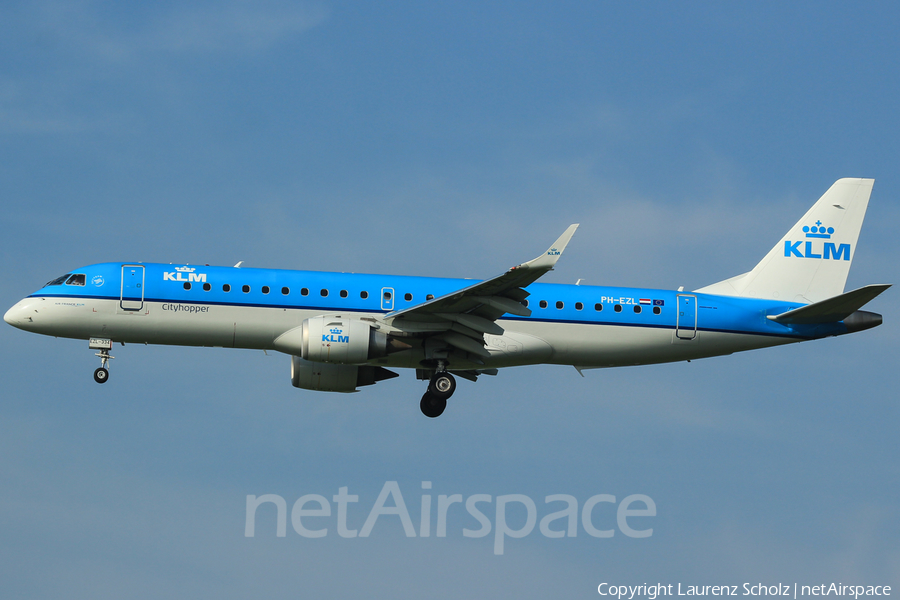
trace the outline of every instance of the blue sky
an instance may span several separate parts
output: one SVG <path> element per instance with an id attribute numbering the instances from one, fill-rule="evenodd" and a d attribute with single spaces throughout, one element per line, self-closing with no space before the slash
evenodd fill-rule
<path id="1" fill-rule="evenodd" d="M 875 177 L 876 184 L 847 287 L 897 282 L 900 148 L 898 11 L 892 3 L 389 3 L 153 3 L 57 2 L 6 2 L 0 12 L 0 173 L 4 307 L 56 276 L 91 262 L 140 260 L 482 278 L 535 256 L 573 221 L 582 225 L 549 281 L 693 289 L 749 270 L 824 191 L 839 177 Z M 251 351 L 128 346 L 116 349 L 111 381 L 100 389 L 90 378 L 97 361 L 84 342 L 40 337 L 0 327 L 5 386 L 0 409 L 0 575 L 11 598 L 345 597 L 384 590 L 395 597 L 590 597 L 599 583 L 847 583 L 900 585 L 897 371 L 897 294 L 891 289 L 869 306 L 886 316 L 882 327 L 852 336 L 682 364 L 577 373 L 561 367 L 520 368 L 460 386 L 444 416 L 430 422 L 417 409 L 423 386 L 408 373 L 353 395 L 323 395 L 291 388 L 288 357 Z M 493 555 L 493 537 L 466 539 L 460 530 L 477 526 L 462 512 L 450 517 L 447 538 L 405 538 L 398 518 L 385 516 L 366 539 L 321 538 L 275 537 L 274 513 L 259 512 L 256 537 L 244 537 L 246 495 L 279 494 L 290 504 L 307 493 L 331 497 L 344 485 L 361 499 L 349 522 L 360 529 L 385 482 L 397 480 L 417 527 L 422 480 L 437 494 L 527 494 L 545 515 L 544 497 L 647 494 L 658 505 L 651 538 L 546 538 L 536 531 Z"/>

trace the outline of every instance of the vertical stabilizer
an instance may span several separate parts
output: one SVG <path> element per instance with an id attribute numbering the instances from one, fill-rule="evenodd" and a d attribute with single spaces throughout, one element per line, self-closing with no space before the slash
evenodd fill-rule
<path id="1" fill-rule="evenodd" d="M 837 181 L 788 232 L 776 246 L 748 273 L 696 290 L 701 293 L 781 300 L 804 303 L 818 302 L 843 293 L 873 185 L 874 179 L 845 178 Z"/>

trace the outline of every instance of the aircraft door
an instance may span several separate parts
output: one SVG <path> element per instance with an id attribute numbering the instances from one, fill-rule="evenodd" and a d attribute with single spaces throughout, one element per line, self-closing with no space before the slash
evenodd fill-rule
<path id="1" fill-rule="evenodd" d="M 141 265 L 122 265 L 121 277 L 120 306 L 122 310 L 131 311 L 139 311 L 143 309 L 145 271 L 145 267 Z"/>
<path id="2" fill-rule="evenodd" d="M 697 300 L 695 295 L 677 295 L 676 337 L 685 340 L 691 340 L 696 337 L 697 329 Z"/>
<path id="3" fill-rule="evenodd" d="M 392 288 L 386 287 L 381 289 L 381 309 L 383 310 L 392 311 L 394 306 L 394 289 Z"/>

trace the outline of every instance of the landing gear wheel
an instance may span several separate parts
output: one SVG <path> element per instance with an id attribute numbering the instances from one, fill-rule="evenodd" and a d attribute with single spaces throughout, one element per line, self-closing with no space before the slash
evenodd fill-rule
<path id="1" fill-rule="evenodd" d="M 92 349 L 99 349 L 100 351 L 94 355 L 101 359 L 101 367 L 94 371 L 94 380 L 101 384 L 106 382 L 109 377 L 108 365 L 110 360 L 114 358 L 108 353 L 112 346 L 112 340 L 108 339 L 96 339 L 92 338 L 89 347 Z"/>
<path id="2" fill-rule="evenodd" d="M 94 379 L 96 382 L 101 384 L 106 382 L 109 377 L 109 373 L 107 369 L 103 367 L 99 367 L 94 372 Z"/>
<path id="3" fill-rule="evenodd" d="M 425 416 L 431 418 L 435 418 L 441 415 L 445 409 L 447 404 L 446 398 L 440 398 L 436 397 L 429 392 L 426 392 L 423 396 L 420 403 L 420 408 Z"/>
<path id="4" fill-rule="evenodd" d="M 456 382 L 454 377 L 448 372 L 437 372 L 432 378 L 428 387 L 428 393 L 438 398 L 445 400 L 449 399 L 455 391 L 456 387 Z"/>

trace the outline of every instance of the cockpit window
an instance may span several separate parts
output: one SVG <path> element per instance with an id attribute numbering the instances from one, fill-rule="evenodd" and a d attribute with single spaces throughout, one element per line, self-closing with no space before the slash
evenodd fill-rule
<path id="1" fill-rule="evenodd" d="M 72 285 L 85 286 L 85 278 L 86 280 L 85 274 L 74 274 L 66 281 L 66 285 Z"/>
<path id="2" fill-rule="evenodd" d="M 67 274 L 50 281 L 46 283 L 44 287 L 54 286 L 57 285 L 61 285 L 69 278 L 71 274 Z"/>

